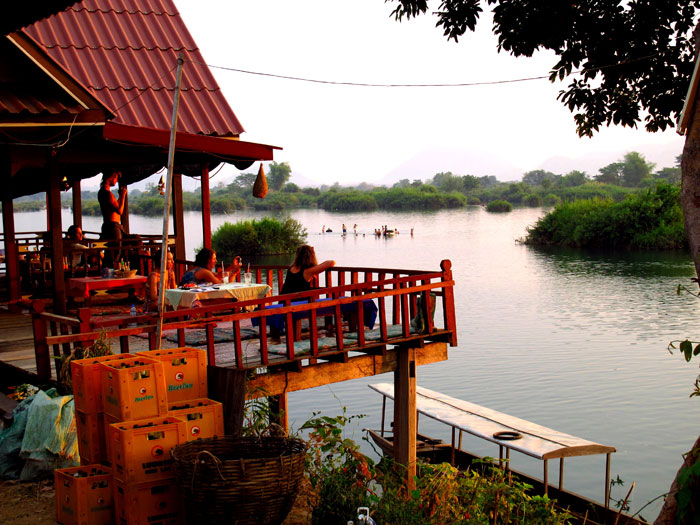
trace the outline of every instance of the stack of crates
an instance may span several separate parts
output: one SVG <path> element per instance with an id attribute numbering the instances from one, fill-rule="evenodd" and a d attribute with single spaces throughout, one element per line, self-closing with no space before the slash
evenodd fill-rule
<path id="1" fill-rule="evenodd" d="M 57 520 L 61 523 L 181 524 L 183 519 L 182 500 L 174 473 L 170 450 L 177 445 L 193 439 L 223 435 L 223 406 L 207 397 L 206 351 L 190 348 L 173 349 L 108 356 L 71 362 L 82 469 L 99 468 L 107 470 L 114 503 L 114 521 L 70 521 L 70 516 L 84 513 L 81 499 L 68 498 L 56 492 Z M 56 479 L 73 475 L 66 469 L 56 470 Z M 77 504 L 81 508 L 70 508 L 70 502 Z"/>
<path id="2" fill-rule="evenodd" d="M 106 451 L 105 436 L 105 423 L 103 411 L 100 364 L 112 361 L 121 361 L 134 357 L 128 354 L 117 354 L 71 361 L 71 373 L 74 395 L 75 414 L 77 426 L 79 452 L 82 465 L 101 464 L 109 464 L 109 458 Z"/>

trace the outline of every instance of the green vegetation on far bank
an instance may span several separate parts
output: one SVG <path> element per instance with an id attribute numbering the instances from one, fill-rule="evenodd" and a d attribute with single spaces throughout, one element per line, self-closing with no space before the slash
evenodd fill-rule
<path id="1" fill-rule="evenodd" d="M 488 205 L 500 201 L 516 206 L 538 207 L 553 206 L 566 202 L 595 199 L 621 202 L 629 195 L 654 186 L 659 182 L 677 184 L 680 179 L 680 167 L 664 168 L 655 172 L 655 166 L 647 162 L 640 153 L 630 152 L 618 161 L 601 168 L 598 174 L 591 177 L 584 172 L 575 170 L 563 175 L 541 170 L 527 171 L 519 182 L 502 182 L 491 176 L 456 175 L 451 172 L 441 172 L 425 180 L 401 180 L 389 188 L 362 183 L 350 188 L 338 185 L 302 188 L 290 182 L 291 168 L 288 163 L 270 163 L 268 167 L 269 193 L 265 199 L 254 198 L 251 192 L 257 173 L 242 173 L 228 184 L 220 183 L 210 189 L 210 211 L 214 214 L 227 214 L 246 209 L 275 211 L 317 207 L 327 211 L 430 210 L 463 208 L 468 205 Z M 129 192 L 129 209 L 131 214 L 153 216 L 163 214 L 163 198 L 153 184 L 143 191 L 133 188 Z M 16 210 L 35 210 L 44 207 L 45 197 L 41 194 L 16 200 Z M 201 211 L 201 193 L 197 190 L 183 193 L 183 210 L 188 211 Z M 99 216 L 100 212 L 95 192 L 83 191 L 83 214 Z M 71 193 L 63 193 L 64 206 L 70 206 Z M 505 209 L 504 205 L 500 203 L 491 205 Z"/>
<path id="2" fill-rule="evenodd" d="M 610 199 L 579 200 L 560 204 L 528 230 L 524 243 L 535 245 L 548 245 L 591 248 L 612 248 L 665 250 L 687 248 L 687 244 L 680 201 L 680 187 L 660 182 L 655 188 L 627 196 L 622 202 L 616 202 Z"/>

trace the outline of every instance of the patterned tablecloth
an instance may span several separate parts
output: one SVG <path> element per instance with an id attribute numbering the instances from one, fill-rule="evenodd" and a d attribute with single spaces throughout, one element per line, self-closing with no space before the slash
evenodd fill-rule
<path id="1" fill-rule="evenodd" d="M 217 285 L 201 286 L 197 288 L 185 289 L 169 289 L 165 290 L 165 296 L 166 300 L 174 309 L 183 308 L 191 308 L 195 301 L 206 299 L 212 299 L 229 298 L 241 301 L 263 298 L 268 294 L 271 289 L 267 284 L 246 284 L 237 282 Z"/>

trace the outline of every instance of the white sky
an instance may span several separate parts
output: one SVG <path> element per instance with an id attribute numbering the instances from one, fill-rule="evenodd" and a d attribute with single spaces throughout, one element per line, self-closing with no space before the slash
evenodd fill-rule
<path id="1" fill-rule="evenodd" d="M 478 175 L 493 174 L 501 180 L 519 179 L 528 170 L 543 168 L 561 173 L 580 168 L 594 175 L 599 167 L 620 159 L 627 151 L 638 151 L 659 167 L 671 166 L 682 150 L 683 140 L 674 130 L 654 134 L 620 127 L 605 129 L 592 139 L 577 138 L 572 115 L 555 97 L 569 83 L 551 84 L 547 79 L 476 87 L 396 88 L 334 86 L 265 77 L 212 68 L 213 73 L 246 131 L 241 139 L 284 147 L 274 155 L 277 162 L 289 162 L 297 183 L 354 184 L 364 181 L 376 184 L 386 183 L 385 177 L 426 179 L 441 171 Z M 546 76 L 556 60 L 552 54 L 540 53 L 530 60 L 497 53 L 490 20 L 482 16 L 476 33 L 467 34 L 456 44 L 446 40 L 431 14 L 400 23 L 389 17 L 393 5 L 379 0 L 308 0 L 297 2 L 286 0 L 174 0 L 208 65 L 322 80 L 363 83 L 469 83 Z M 239 174 L 232 168 L 214 179 L 213 184 Z M 572 159 L 552 164 L 552 157 Z"/>

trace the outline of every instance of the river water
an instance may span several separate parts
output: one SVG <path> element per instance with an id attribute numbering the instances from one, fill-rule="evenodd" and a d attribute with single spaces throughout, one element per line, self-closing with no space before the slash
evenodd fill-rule
<path id="1" fill-rule="evenodd" d="M 631 507 L 633 512 L 668 490 L 681 461 L 681 454 L 687 451 L 700 433 L 700 400 L 688 398 L 698 371 L 696 362 L 686 363 L 678 353 L 671 355 L 665 350 L 670 340 L 687 338 L 699 340 L 698 298 L 674 292 L 678 284 L 690 285 L 695 272 L 687 254 L 649 253 L 596 253 L 568 250 L 542 250 L 516 243 L 546 210 L 518 209 L 506 214 L 489 214 L 479 206 L 463 210 L 411 213 L 331 213 L 320 210 L 296 210 L 290 214 L 308 229 L 308 242 L 315 246 L 318 259 L 335 259 L 339 265 L 438 270 L 441 259 L 450 259 L 453 263 L 459 346 L 449 349 L 449 361 L 418 368 L 418 385 L 616 448 L 610 473 L 624 480 L 625 488 L 615 488 L 612 495 L 622 499 L 632 482 L 636 482 Z M 289 395 L 291 425 L 297 429 L 315 410 L 334 416 L 345 406 L 350 414 L 367 414 L 352 428 L 358 442 L 363 434 L 361 428 L 378 428 L 382 399 L 365 385 L 373 382 L 392 381 L 391 375 L 335 384 Z M 564 486 L 600 501 L 603 497 L 605 456 L 566 459 Z M 197 213 L 186 214 L 188 258 L 201 246 L 201 219 Z M 45 212 L 16 214 L 16 231 L 45 229 Z M 132 232 L 161 233 L 162 219 L 131 216 Z M 542 477 L 541 462 L 513 453 L 512 466 Z M 496 457 L 498 447 L 465 437 L 464 448 Z M 213 230 L 223 222 L 262 217 L 263 213 L 243 212 L 211 218 Z M 384 224 L 401 232 L 388 240 L 374 238 L 372 231 Z M 449 434 L 423 417 L 421 429 L 449 440 Z M 641 512 L 648 519 L 653 519 L 661 507 L 660 499 Z M 100 219 L 86 216 L 84 230 L 99 231 Z M 357 222 L 359 235 L 340 236 L 343 221 L 350 231 Z M 552 462 L 549 479 L 557 483 L 558 462 Z M 64 230 L 71 223 L 70 212 L 64 211 Z M 320 234 L 323 225 L 333 229 L 333 233 Z"/>

